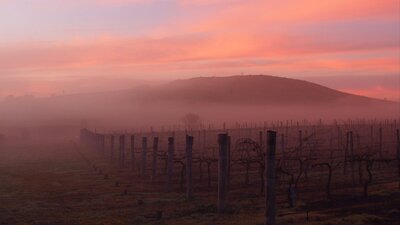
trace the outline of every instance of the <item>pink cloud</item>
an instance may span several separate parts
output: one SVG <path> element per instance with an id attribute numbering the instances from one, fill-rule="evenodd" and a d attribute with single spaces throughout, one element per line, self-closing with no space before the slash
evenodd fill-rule
<path id="1" fill-rule="evenodd" d="M 207 35 L 174 37 L 157 39 L 151 38 L 120 38 L 109 36 L 100 37 L 96 39 L 76 39 L 68 41 L 45 43 L 30 43 L 0 47 L 0 71 L 46 69 L 57 68 L 61 69 L 66 68 L 74 69 L 95 67 L 102 65 L 116 66 L 137 65 L 148 65 L 164 63 L 189 62 L 195 62 L 201 60 L 222 60 L 242 58 L 265 58 L 278 60 L 283 57 L 290 57 L 320 54 L 330 54 L 344 52 L 348 53 L 382 51 L 391 52 L 397 50 L 397 43 L 392 43 L 384 38 L 380 40 L 359 40 L 356 45 L 336 38 L 321 40 L 313 37 L 281 36 L 277 34 L 253 36 L 245 34 Z M 350 68 L 354 66 L 373 65 L 384 68 L 391 68 L 397 65 L 396 58 L 370 58 L 368 64 L 363 60 L 356 61 L 351 59 L 332 62 L 332 60 L 323 61 L 313 60 L 319 64 L 331 68 Z"/>
<path id="2" fill-rule="evenodd" d="M 253 1 L 235 1 L 228 4 L 227 2 L 222 9 L 211 12 L 207 12 L 204 16 L 188 18 L 183 21 L 168 21 L 169 27 L 173 26 L 181 32 L 224 32 L 228 30 L 239 30 L 242 32 L 255 31 L 255 29 L 266 29 L 278 26 L 281 30 L 285 30 L 285 24 L 289 25 L 309 23 L 320 23 L 326 21 L 336 21 L 367 18 L 382 18 L 386 19 L 397 20 L 398 14 L 399 2 L 395 0 L 373 1 L 375 0 L 356 0 L 352 1 L 342 0 L 327 0 L 323 1 L 307 0 L 294 0 L 272 1 L 255 0 Z M 199 6 L 197 5 L 185 4 L 188 9 Z M 162 27 L 155 31 L 162 34 Z M 220 1 L 206 1 L 206 3 L 215 2 Z"/>

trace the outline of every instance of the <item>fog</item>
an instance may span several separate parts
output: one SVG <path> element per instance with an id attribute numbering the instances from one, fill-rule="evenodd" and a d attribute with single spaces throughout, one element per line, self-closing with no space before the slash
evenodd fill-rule
<path id="1" fill-rule="evenodd" d="M 333 120 L 341 121 L 351 119 L 395 119 L 399 116 L 398 103 L 370 99 L 346 94 L 312 84 L 289 79 L 251 76 L 226 78 L 219 80 L 212 78 L 195 79 L 173 82 L 166 85 L 143 86 L 139 88 L 110 92 L 79 94 L 41 98 L 30 96 L 8 98 L 0 104 L 0 133 L 8 137 L 38 139 L 42 137 L 76 138 L 79 129 L 84 127 L 103 132 L 122 131 L 148 131 L 151 126 L 153 130 L 185 128 L 182 119 L 186 114 L 191 113 L 199 116 L 200 120 L 198 126 L 207 127 L 211 126 L 215 128 L 222 127 L 224 122 L 229 128 L 241 123 L 263 124 L 265 122 L 275 122 L 279 120 L 300 121 L 304 120 L 333 122 Z M 302 86 L 311 92 L 305 96 Z M 282 85 L 274 89 L 268 85 Z M 250 82 L 262 83 L 258 87 Z M 267 83 L 263 84 L 260 79 L 267 79 Z"/>

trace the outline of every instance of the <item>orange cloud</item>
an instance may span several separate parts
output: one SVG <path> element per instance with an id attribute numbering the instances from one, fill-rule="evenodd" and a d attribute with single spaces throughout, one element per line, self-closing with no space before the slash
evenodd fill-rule
<path id="1" fill-rule="evenodd" d="M 164 26 L 168 28 L 172 26 L 182 33 L 189 32 L 224 32 L 228 30 L 234 30 L 244 32 L 251 32 L 262 30 L 269 30 L 276 27 L 281 30 L 285 30 L 287 25 L 310 23 L 320 23 L 324 21 L 335 21 L 366 18 L 383 18 L 397 20 L 398 16 L 399 1 L 395 0 L 385 0 L 381 1 L 369 0 L 356 0 L 352 1 L 342 0 L 326 0 L 322 1 L 308 0 L 291 0 L 273 1 L 256 0 L 252 1 L 235 1 L 230 4 L 227 3 L 221 10 L 217 10 L 211 13 L 207 13 L 202 17 L 189 18 L 182 21 L 168 21 L 171 24 Z M 160 34 L 164 34 L 168 32 L 166 29 L 158 28 L 154 32 Z M 197 7 L 189 4 L 185 4 L 188 8 Z M 217 1 L 205 1 L 208 2 L 219 2 Z"/>
<path id="2" fill-rule="evenodd" d="M 343 52 L 352 53 L 361 51 L 367 53 L 373 51 L 394 52 L 398 43 L 386 39 L 380 40 L 361 40 L 354 44 L 333 38 L 322 40 L 311 37 L 260 35 L 256 37 L 245 34 L 228 35 L 200 35 L 164 38 L 159 39 L 147 38 L 120 38 L 108 36 L 95 39 L 77 39 L 69 41 L 45 43 L 31 43 L 0 47 L 0 71 L 25 69 L 76 68 L 87 68 L 106 65 L 112 66 L 141 65 L 151 65 L 163 63 L 192 62 L 203 60 L 220 60 L 254 58 L 276 59 L 319 54 L 330 54 Z M 385 67 L 392 67 L 396 65 L 395 59 L 378 58 L 372 63 L 367 64 Z M 324 63 L 331 68 L 345 67 L 350 68 L 354 64 L 354 60 L 341 61 L 340 64 Z"/>

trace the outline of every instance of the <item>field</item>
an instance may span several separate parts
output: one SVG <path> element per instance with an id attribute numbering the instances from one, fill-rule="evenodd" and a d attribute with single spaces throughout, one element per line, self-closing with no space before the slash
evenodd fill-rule
<path id="1" fill-rule="evenodd" d="M 242 127 L 224 130 L 204 129 L 193 131 L 156 132 L 128 134 L 124 133 L 100 134 L 89 133 L 96 139 L 86 137 L 80 142 L 76 140 L 62 140 L 43 142 L 5 140 L 0 147 L 0 224 L 195 224 L 263 224 L 266 210 L 263 183 L 265 164 L 263 152 L 265 148 L 265 127 Z M 335 125 L 294 125 L 277 124 L 267 128 L 277 131 L 276 152 L 276 224 L 399 224 L 400 208 L 400 198 L 397 150 L 396 123 L 388 122 L 377 124 L 362 123 Z M 227 205 L 224 213 L 217 213 L 218 191 L 218 145 L 217 134 L 226 132 L 231 136 L 229 174 Z M 186 178 L 185 135 L 193 135 L 193 177 L 194 199 L 190 201 L 186 198 Z M 171 178 L 168 191 L 168 136 L 175 139 Z M 155 157 L 153 142 L 154 136 L 159 138 Z M 124 136 L 122 147 L 119 139 Z M 129 139 L 134 136 L 133 146 Z"/>

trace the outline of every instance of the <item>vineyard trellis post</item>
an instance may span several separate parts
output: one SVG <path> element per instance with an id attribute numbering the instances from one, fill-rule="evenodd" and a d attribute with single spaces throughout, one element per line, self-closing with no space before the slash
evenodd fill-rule
<path id="1" fill-rule="evenodd" d="M 298 155 L 301 156 L 302 156 L 303 145 L 302 130 L 299 130 L 299 150 Z"/>
<path id="2" fill-rule="evenodd" d="M 120 147 L 119 150 L 119 165 L 122 169 L 124 166 L 124 162 L 125 158 L 124 160 L 125 152 L 125 135 L 120 135 L 119 140 Z"/>
<path id="3" fill-rule="evenodd" d="M 338 138 L 337 140 L 338 150 L 342 149 L 343 139 L 341 130 L 339 125 L 337 125 L 337 134 Z"/>
<path id="4" fill-rule="evenodd" d="M 349 132 L 347 132 L 346 135 L 346 143 L 344 157 L 344 164 L 343 171 L 344 169 L 344 174 L 346 174 L 347 170 L 348 153 L 349 149 Z"/>
<path id="5" fill-rule="evenodd" d="M 131 150 L 130 148 L 131 152 L 131 168 L 133 172 L 135 169 L 135 146 L 134 148 L 135 138 L 133 134 L 130 139 L 131 139 Z"/>
<path id="6" fill-rule="evenodd" d="M 192 160 L 193 140 L 193 136 L 186 136 L 186 190 L 187 188 L 186 193 L 187 200 L 193 200 L 194 196 L 193 189 L 192 170 Z"/>
<path id="7" fill-rule="evenodd" d="M 374 134 L 373 125 L 371 125 L 370 135 L 370 139 L 371 143 L 370 144 L 372 149 L 374 145 Z"/>
<path id="8" fill-rule="evenodd" d="M 167 165 L 167 174 L 166 187 L 166 191 L 169 192 L 171 191 L 172 187 L 173 172 L 173 168 L 174 150 L 174 137 L 169 137 L 168 140 L 168 146 Z"/>
<path id="9" fill-rule="evenodd" d="M 282 153 L 281 157 L 281 161 L 284 161 L 285 159 L 285 138 L 283 132 L 281 135 L 281 153 Z"/>
<path id="10" fill-rule="evenodd" d="M 114 158 L 114 152 L 115 140 L 114 135 L 111 135 L 110 140 L 110 161 L 113 162 Z"/>
<path id="11" fill-rule="evenodd" d="M 267 131 L 266 143 L 265 162 L 266 165 L 265 168 L 266 169 L 265 174 L 266 178 L 265 179 L 266 184 L 265 185 L 266 190 L 265 191 L 266 208 L 265 219 L 265 225 L 275 225 L 276 209 L 276 196 L 275 189 L 276 173 L 275 168 L 276 146 L 276 131 Z"/>
<path id="12" fill-rule="evenodd" d="M 353 137 L 353 133 L 351 130 L 349 133 L 349 141 L 350 149 L 351 159 L 350 163 L 351 167 L 352 185 L 352 193 L 354 197 L 355 195 L 355 182 L 354 165 L 355 158 L 354 155 L 354 146 Z"/>
<path id="13" fill-rule="evenodd" d="M 154 137 L 153 140 L 153 150 L 152 167 L 152 179 L 154 180 L 157 174 L 157 162 L 158 146 L 159 139 L 158 137 Z"/>
<path id="14" fill-rule="evenodd" d="M 206 139 L 207 141 L 206 134 L 206 129 L 203 129 L 203 145 L 202 146 L 204 150 L 206 147 Z"/>
<path id="15" fill-rule="evenodd" d="M 101 152 L 103 155 L 104 157 L 105 153 L 105 135 L 101 135 L 100 138 L 100 143 L 101 147 L 100 145 L 101 151 Z"/>
<path id="16" fill-rule="evenodd" d="M 143 178 L 145 178 L 147 174 L 147 170 L 146 172 L 147 166 L 146 164 L 147 160 L 147 137 L 143 137 L 142 140 L 142 146 L 141 163 L 141 174 Z"/>
<path id="17" fill-rule="evenodd" d="M 100 151 L 101 145 L 100 143 L 101 135 L 96 133 L 95 136 L 95 149 L 96 151 Z"/>
<path id="18" fill-rule="evenodd" d="M 397 142 L 397 155 L 396 159 L 397 157 L 398 167 L 398 171 L 399 187 L 398 187 L 400 190 L 400 130 L 398 129 L 396 130 Z"/>
<path id="19" fill-rule="evenodd" d="M 226 206 L 227 191 L 227 187 L 228 159 L 228 135 L 225 133 L 218 135 L 219 148 L 218 169 L 218 202 L 217 207 L 219 215 L 220 214 L 225 212 Z"/>
<path id="20" fill-rule="evenodd" d="M 383 142 L 382 131 L 382 127 L 380 127 L 379 130 L 379 155 L 380 159 L 383 159 L 383 151 L 382 153 L 383 149 Z"/>
<path id="21" fill-rule="evenodd" d="M 231 179 L 231 159 L 232 161 L 231 156 L 231 136 L 228 135 L 227 140 L 227 149 L 228 153 L 227 155 L 228 159 L 228 163 L 227 180 L 227 186 L 228 184 L 227 188 L 229 188 L 230 183 Z"/>

